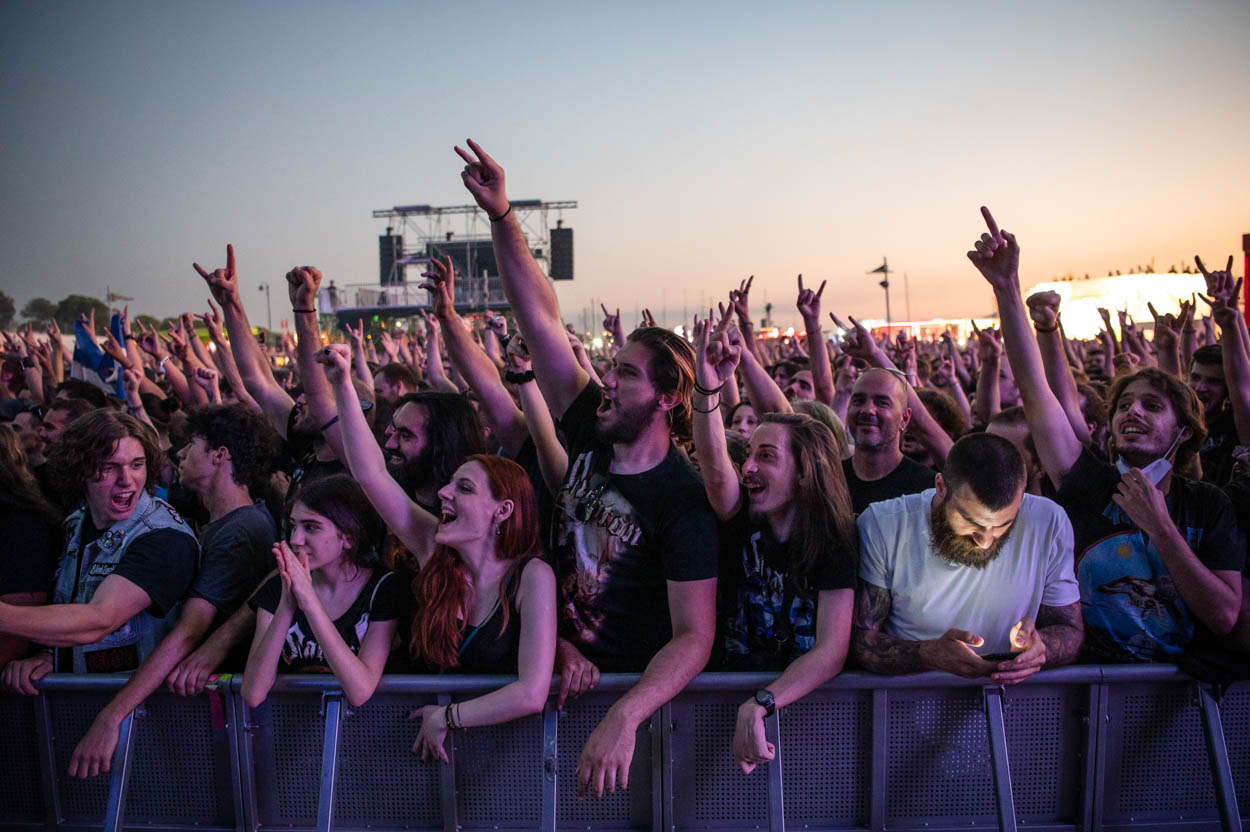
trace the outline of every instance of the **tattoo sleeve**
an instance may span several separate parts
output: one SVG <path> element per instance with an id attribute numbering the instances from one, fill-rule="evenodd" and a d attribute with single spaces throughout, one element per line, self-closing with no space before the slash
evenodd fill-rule
<path id="1" fill-rule="evenodd" d="M 887 589 L 861 581 L 856 596 L 855 617 L 851 641 L 852 650 L 860 666 L 871 672 L 889 675 L 923 672 L 926 668 L 920 658 L 920 642 L 901 639 L 881 632 L 880 628 L 888 618 L 892 609 L 892 594 Z"/>
<path id="2" fill-rule="evenodd" d="M 1037 631 L 1046 646 L 1047 654 L 1046 668 L 1056 667 L 1072 663 L 1076 659 L 1084 640 L 1084 628 L 1080 602 L 1060 607 L 1042 605 L 1039 609 L 1036 622 Z"/>

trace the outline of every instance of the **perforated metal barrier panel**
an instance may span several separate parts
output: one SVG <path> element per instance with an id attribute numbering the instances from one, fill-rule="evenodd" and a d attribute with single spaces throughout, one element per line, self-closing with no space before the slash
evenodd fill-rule
<path id="1" fill-rule="evenodd" d="M 1250 806 L 1250 682 L 1225 694 L 1213 720 L 1202 688 L 1170 667 L 1075 667 L 1046 673 L 1002 692 L 936 673 L 891 679 L 847 673 L 767 721 L 778 759 L 744 775 L 731 756 L 737 708 L 773 677 L 704 675 L 638 729 L 628 787 L 598 800 L 577 797 L 576 765 L 583 745 L 619 696 L 637 677 L 614 677 L 567 707 L 502 725 L 453 733 L 452 765 L 424 762 L 410 752 L 419 726 L 408 714 L 425 704 L 467 699 L 508 682 L 500 677 L 387 677 L 370 703 L 349 708 L 329 676 L 281 678 L 266 703 L 250 712 L 242 704 L 237 676 L 214 694 L 184 700 L 159 692 L 133 721 L 124 827 L 148 830 L 310 829 L 329 826 L 343 830 L 682 830 L 837 829 L 923 830 L 1008 828 L 1217 829 L 1235 794 L 1243 818 Z M 0 828 L 103 829 L 119 778 L 72 779 L 65 775 L 74 747 L 125 678 L 51 677 L 39 697 L 0 696 Z M 1221 722 L 1227 769 L 1213 769 L 1207 733 Z M 990 726 L 1002 725 L 995 747 Z"/>

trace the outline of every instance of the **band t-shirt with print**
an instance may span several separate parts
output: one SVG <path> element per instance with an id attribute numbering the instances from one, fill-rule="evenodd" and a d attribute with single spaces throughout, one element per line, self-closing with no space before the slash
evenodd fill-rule
<path id="1" fill-rule="evenodd" d="M 396 619 L 400 613 L 402 586 L 400 581 L 394 579 L 394 573 L 375 568 L 350 608 L 333 622 L 335 628 L 353 654 L 358 653 L 371 621 L 387 621 Z M 279 673 L 332 672 L 314 633 L 303 611 L 298 608 L 294 613 L 282 650 Z M 274 613 L 279 605 L 282 589 L 280 576 L 275 574 L 249 600 L 249 605 Z"/>
<path id="2" fill-rule="evenodd" d="M 789 569 L 796 554 L 791 541 L 778 542 L 765 524 L 751 517 L 744 492 L 739 512 L 721 527 L 722 551 L 720 590 L 724 628 L 724 666 L 726 670 L 780 670 L 815 645 L 817 604 L 820 591 L 855 588 L 858 568 L 858 552 L 856 548 L 827 551 L 807 586 L 799 587 Z M 788 610 L 785 619 L 780 621 L 783 609 Z"/>
<path id="3" fill-rule="evenodd" d="M 1085 449 L 1062 483 L 1057 500 L 1069 513 L 1075 533 L 1076 570 L 1086 630 L 1085 650 L 1092 658 L 1103 661 L 1170 661 L 1182 653 L 1193 639 L 1198 622 L 1176 588 L 1157 549 L 1112 499 L 1122 477 L 1115 466 L 1099 461 Z M 1246 541 L 1238 528 L 1227 496 L 1218 487 L 1173 475 L 1166 498 L 1169 517 L 1203 565 L 1214 571 L 1243 569 Z"/>
<path id="4" fill-rule="evenodd" d="M 567 438 L 569 467 L 554 510 L 551 549 L 559 587 L 559 632 L 604 672 L 639 672 L 672 636 L 666 582 L 716 578 L 718 569 L 718 528 L 699 476 L 675 446 L 658 466 L 643 473 L 627 475 L 609 473 L 613 446 L 597 437 L 597 409 L 601 400 L 599 387 L 590 381 L 560 420 Z"/>

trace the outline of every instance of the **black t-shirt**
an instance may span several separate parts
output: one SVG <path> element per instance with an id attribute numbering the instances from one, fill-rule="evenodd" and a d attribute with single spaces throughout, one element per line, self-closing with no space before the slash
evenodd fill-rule
<path id="1" fill-rule="evenodd" d="M 152 602 L 146 611 L 155 617 L 162 618 L 187 595 L 195 578 L 198 558 L 198 542 L 194 536 L 174 529 L 157 529 L 134 539 L 111 574 L 126 578 L 148 594 Z M 81 543 L 85 547 L 102 533 L 92 524 L 89 514 L 83 521 Z"/>
<path id="2" fill-rule="evenodd" d="M 399 595 L 401 591 L 400 582 L 394 579 L 394 573 L 375 568 L 350 608 L 333 622 L 336 630 L 353 653 L 358 653 L 371 621 L 388 621 L 397 618 L 401 605 Z M 283 648 L 279 673 L 332 672 L 305 614 L 298 608 L 294 614 Z M 264 609 L 271 613 L 276 611 L 281 598 L 281 577 L 274 574 L 248 602 L 252 607 Z"/>
<path id="3" fill-rule="evenodd" d="M 639 672 L 672 636 L 666 581 L 698 581 L 718 576 L 718 528 L 699 476 L 674 445 L 659 466 L 643 473 L 627 475 L 609 473 L 612 445 L 598 439 L 596 410 L 600 401 L 599 387 L 589 382 L 563 416 L 562 423 L 568 442 L 569 469 L 555 505 L 551 550 L 559 588 L 559 632 L 604 672 Z"/>
<path id="4" fill-rule="evenodd" d="M 1237 523 L 1244 536 L 1250 539 L 1250 473 L 1243 473 L 1233 478 L 1223 489 L 1230 500 Z M 1250 556 L 1247 556 L 1244 573 L 1250 578 Z"/>
<path id="5" fill-rule="evenodd" d="M 8 510 L 0 513 L 0 596 L 21 593 L 52 593 L 54 576 L 61 549 L 62 532 L 51 519 L 42 520 L 31 512 L 20 512 Z"/>
<path id="6" fill-rule="evenodd" d="M 724 630 L 724 665 L 726 670 L 780 670 L 814 646 L 818 595 L 822 591 L 855 588 L 858 571 L 858 550 L 829 546 L 810 581 L 803 585 L 789 571 L 794 555 L 793 541 L 778 542 L 765 523 L 751 517 L 744 494 L 740 511 L 720 528 L 722 553 L 720 591 Z"/>
<path id="7" fill-rule="evenodd" d="M 201 567 L 190 595 L 208 600 L 217 609 L 219 619 L 233 613 L 260 584 L 261 580 L 276 567 L 272 549 L 277 533 L 274 521 L 261 501 L 251 505 L 238 508 L 216 521 L 204 526 L 201 532 Z"/>
<path id="8" fill-rule="evenodd" d="M 1122 478 L 1116 466 L 1100 462 L 1084 449 L 1062 484 L 1056 501 L 1067 510 L 1074 529 L 1076 575 L 1080 588 L 1088 655 L 1099 661 L 1171 661 L 1181 654 L 1193 639 L 1200 624 L 1181 597 L 1156 548 L 1112 499 Z M 1229 499 L 1219 488 L 1173 474 L 1166 498 L 1169 516 L 1202 564 L 1213 571 L 1244 569 L 1245 537 L 1237 527 Z"/>
<path id="9" fill-rule="evenodd" d="M 1223 487 L 1229 481 L 1235 460 L 1232 452 L 1238 444 L 1237 431 L 1231 409 L 1227 405 L 1208 429 L 1208 435 L 1199 452 L 1202 468 L 1202 481 Z"/>
<path id="10" fill-rule="evenodd" d="M 854 470 L 852 459 L 842 461 L 853 510 L 857 514 L 861 514 L 873 503 L 921 492 L 935 486 L 936 472 L 904 456 L 898 466 L 886 476 L 876 480 L 868 481 L 860 479 Z"/>

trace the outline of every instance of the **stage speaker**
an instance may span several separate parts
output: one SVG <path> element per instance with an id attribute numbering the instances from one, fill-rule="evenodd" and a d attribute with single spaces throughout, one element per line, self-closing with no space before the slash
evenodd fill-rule
<path id="1" fill-rule="evenodd" d="M 572 280 L 574 275 L 573 262 L 573 232 L 572 228 L 559 227 L 550 229 L 550 277 L 554 280 Z"/>
<path id="2" fill-rule="evenodd" d="M 379 235 L 379 281 L 381 285 L 403 282 L 403 271 L 401 266 L 396 274 L 392 274 L 395 262 L 402 254 L 402 237 L 397 235 Z"/>

